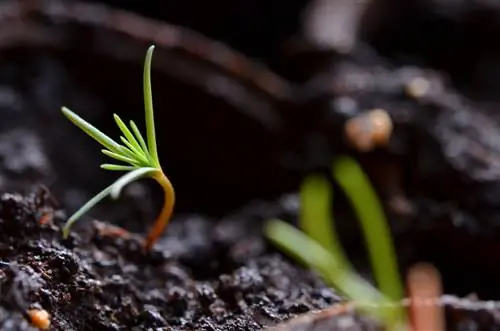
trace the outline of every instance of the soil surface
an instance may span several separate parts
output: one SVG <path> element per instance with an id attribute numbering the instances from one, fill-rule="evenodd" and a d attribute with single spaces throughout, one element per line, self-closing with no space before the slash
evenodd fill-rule
<path id="1" fill-rule="evenodd" d="M 486 37 L 500 31 L 496 16 L 500 9 L 487 1 L 460 2 L 447 10 L 437 1 L 367 1 L 368 8 L 356 7 L 359 2 L 332 1 L 355 33 L 342 34 L 338 24 L 322 25 L 322 1 L 294 1 L 285 10 L 274 1 L 241 1 L 241 9 L 219 0 L 220 5 L 197 11 L 195 21 L 186 3 L 175 10 L 157 1 L 139 6 L 113 0 L 107 3 L 131 11 L 127 13 L 100 6 L 106 1 L 6 1 L 0 4 L 0 229 L 0 330 L 30 330 L 30 308 L 48 311 L 52 330 L 261 330 L 292 319 L 286 330 L 373 330 L 381 327 L 371 319 L 350 313 L 338 317 L 328 313 L 332 305 L 346 301 L 311 272 L 294 263 L 268 244 L 261 234 L 262 222 L 275 216 L 294 223 L 300 207 L 295 192 L 303 175 L 314 171 L 328 174 L 333 156 L 348 153 L 358 158 L 377 188 L 390 219 L 402 274 L 415 262 L 431 261 L 443 275 L 448 330 L 497 330 L 500 326 L 498 304 L 480 299 L 499 300 L 498 278 L 499 230 L 500 136 L 498 78 L 490 73 L 497 71 L 499 48 Z M 71 212 L 115 178 L 97 167 L 104 160 L 96 143 L 70 124 L 58 110 L 65 104 L 110 135 L 117 134 L 111 113 L 142 123 L 141 71 L 144 52 L 151 39 L 158 44 L 153 63 L 153 88 L 161 163 L 173 182 L 179 198 L 174 220 L 152 253 L 143 252 L 139 235 L 146 232 L 160 206 L 162 195 L 156 184 L 143 180 L 128 187 L 118 202 L 104 201 L 75 226 L 68 241 L 61 238 L 60 228 Z M 379 107 L 390 115 L 394 129 L 387 145 L 364 153 L 349 143 L 344 133 L 345 123 Z M 371 277 L 357 223 L 341 191 L 335 195 L 334 210 L 344 245 L 360 273 Z M 268 65 L 272 70 L 193 31 L 169 25 L 163 21 L 184 25 L 228 44 Z M 323 313 L 293 320 L 297 315 L 325 309 Z M 422 93 L 414 79 L 423 79 L 428 89 Z M 368 137 L 373 128 L 368 125 L 356 139 Z M 275 17 L 283 17 L 283 26 L 276 27 Z M 462 299 L 472 293 L 479 299 Z M 262 22 L 262 11 L 270 17 Z"/>
<path id="2" fill-rule="evenodd" d="M 20 312 L 33 308 L 43 308 L 50 312 L 53 330 L 108 330 L 165 328 L 169 330 L 258 330 L 265 326 L 313 309 L 325 308 L 341 299 L 315 276 L 295 266 L 275 252 L 271 252 L 262 239 L 257 225 L 273 208 L 269 206 L 260 206 L 232 215 L 215 226 L 210 220 L 197 216 L 178 219 L 172 224 L 168 236 L 150 253 L 142 252 L 141 240 L 132 236 L 118 236 L 109 225 L 95 221 L 88 223 L 83 232 L 74 232 L 67 241 L 62 241 L 59 227 L 65 219 L 64 215 L 53 209 L 46 191 L 40 190 L 27 196 L 5 193 L 0 198 L 1 255 L 2 259 L 0 284 L 2 311 L 1 330 L 27 330 L 31 327 L 24 321 Z M 276 204 L 274 208 L 277 215 L 286 212 Z"/>

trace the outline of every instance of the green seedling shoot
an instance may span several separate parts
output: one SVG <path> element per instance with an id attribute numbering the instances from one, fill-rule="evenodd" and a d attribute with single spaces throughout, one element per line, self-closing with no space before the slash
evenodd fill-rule
<path id="1" fill-rule="evenodd" d="M 125 124 L 118 115 L 114 114 L 115 121 L 123 134 L 120 138 L 121 144 L 112 139 L 66 107 L 62 107 L 63 114 L 72 122 L 104 147 L 102 154 L 125 164 L 101 164 L 102 169 L 113 171 L 122 171 L 126 173 L 87 202 L 69 218 L 63 229 L 63 237 L 67 238 L 71 227 L 75 221 L 108 195 L 116 200 L 125 186 L 141 178 L 148 177 L 154 179 L 163 187 L 165 195 L 163 208 L 147 236 L 145 243 L 147 249 L 151 249 L 168 224 L 172 214 L 175 202 L 175 191 L 170 181 L 162 170 L 157 151 L 151 83 L 151 64 L 154 48 L 152 44 L 147 51 L 144 65 L 143 78 L 143 87 L 145 110 L 146 140 L 142 135 L 134 122 L 130 120 L 130 128 Z"/>
<path id="2" fill-rule="evenodd" d="M 399 304 L 403 297 L 403 290 L 397 267 L 391 236 L 386 219 L 375 192 L 361 168 L 354 160 L 343 156 L 333 164 L 332 175 L 346 193 L 361 223 L 375 277 L 379 288 L 377 289 L 356 273 L 345 254 L 336 233 L 331 210 L 332 192 L 328 179 L 317 175 L 310 175 L 303 182 L 300 189 L 301 211 L 299 217 L 300 230 L 280 220 L 274 219 L 267 222 L 264 227 L 264 233 L 274 244 L 288 254 L 319 273 L 326 282 L 373 316 L 380 318 L 391 331 L 406 323 L 405 311 Z"/>

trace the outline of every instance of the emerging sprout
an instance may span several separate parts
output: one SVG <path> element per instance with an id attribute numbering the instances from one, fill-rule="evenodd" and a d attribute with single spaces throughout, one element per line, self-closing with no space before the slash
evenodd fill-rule
<path id="1" fill-rule="evenodd" d="M 333 219 L 330 209 L 332 194 L 328 180 L 321 176 L 312 175 L 305 179 L 300 190 L 301 208 L 299 223 L 304 232 L 280 220 L 270 220 L 264 227 L 265 234 L 273 243 L 301 262 L 316 270 L 330 286 L 334 287 L 353 301 L 361 308 L 384 321 L 389 330 L 395 330 L 406 323 L 406 317 L 402 308 L 398 305 L 404 295 L 389 230 L 383 211 L 369 180 L 355 161 L 344 157 L 333 164 L 333 176 L 347 195 L 361 224 L 369 253 L 371 262 L 378 285 L 378 290 L 356 273 L 342 249 L 334 228 L 331 223 Z"/>
<path id="2" fill-rule="evenodd" d="M 150 249 L 162 233 L 169 221 L 172 214 L 175 201 L 175 194 L 172 184 L 163 172 L 158 157 L 156 142 L 151 84 L 151 62 L 154 46 L 150 46 L 146 55 L 143 74 L 143 88 L 145 108 L 146 140 L 145 140 L 134 122 L 130 120 L 130 130 L 118 115 L 114 114 L 114 119 L 124 135 L 120 137 L 122 144 L 118 143 L 70 110 L 62 106 L 62 112 L 69 120 L 106 148 L 101 153 L 126 164 L 101 164 L 102 169 L 114 171 L 126 171 L 127 173 L 121 177 L 90 200 L 71 216 L 63 228 L 63 237 L 67 237 L 74 222 L 100 201 L 109 195 L 114 199 L 118 198 L 123 187 L 136 180 L 143 177 L 149 177 L 154 179 L 164 188 L 165 198 L 163 208 L 154 225 L 146 239 L 146 248 Z"/>

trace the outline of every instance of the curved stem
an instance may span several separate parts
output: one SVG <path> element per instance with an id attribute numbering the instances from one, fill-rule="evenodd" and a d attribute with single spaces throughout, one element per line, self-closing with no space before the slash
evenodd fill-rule
<path id="1" fill-rule="evenodd" d="M 163 207 L 152 228 L 149 232 L 146 239 L 145 245 L 147 250 L 151 250 L 152 247 L 161 235 L 168 224 L 172 215 L 175 202 L 175 192 L 173 187 L 169 179 L 165 175 L 162 171 L 160 171 L 152 177 L 163 187 L 164 191 L 164 202 Z"/>

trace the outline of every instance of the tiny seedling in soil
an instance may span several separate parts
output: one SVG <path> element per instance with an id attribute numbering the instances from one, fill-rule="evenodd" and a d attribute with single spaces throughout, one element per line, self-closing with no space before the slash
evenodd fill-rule
<path id="1" fill-rule="evenodd" d="M 311 175 L 305 179 L 300 190 L 301 210 L 299 222 L 303 232 L 280 220 L 270 220 L 264 227 L 265 234 L 273 243 L 295 258 L 318 272 L 330 286 L 332 286 L 356 303 L 359 308 L 382 320 L 389 330 L 395 330 L 407 324 L 405 311 L 399 304 L 403 297 L 403 288 L 399 275 L 391 236 L 383 210 L 369 181 L 359 165 L 350 158 L 342 157 L 333 164 L 333 176 L 347 195 L 362 226 L 379 291 L 354 271 L 341 246 L 335 231 L 331 223 L 333 219 L 330 209 L 332 192 L 328 180 L 321 176 Z"/>
<path id="2" fill-rule="evenodd" d="M 418 263 L 409 270 L 406 282 L 409 298 L 400 304 L 407 308 L 410 322 L 407 328 L 408 331 L 443 331 L 446 329 L 445 320 L 445 312 L 440 301 L 442 293 L 442 286 L 439 272 L 432 265 L 425 263 Z M 309 312 L 277 325 L 265 329 L 265 331 L 320 330 L 334 330 L 334 320 L 337 320 L 338 328 L 343 330 L 352 329 L 352 324 L 342 327 L 339 325 L 346 325 L 340 321 L 341 316 L 355 315 L 356 303 L 349 302 L 334 305 L 330 307 L 320 311 Z M 354 329 L 360 329 L 360 327 L 354 327 Z"/>
<path id="3" fill-rule="evenodd" d="M 143 88 L 145 108 L 146 141 L 134 122 L 130 120 L 130 128 L 124 123 L 118 115 L 114 114 L 114 119 L 123 134 L 120 138 L 123 145 L 118 143 L 66 107 L 62 107 L 63 114 L 73 123 L 106 148 L 101 153 L 125 164 L 101 164 L 102 169 L 114 171 L 125 171 L 126 173 L 91 199 L 69 218 L 63 229 L 63 237 L 68 237 L 70 229 L 74 222 L 100 201 L 109 195 L 114 199 L 118 198 L 123 187 L 134 181 L 144 177 L 154 178 L 163 188 L 165 195 L 163 209 L 146 238 L 145 245 L 149 251 L 164 230 L 168 223 L 172 214 L 175 201 L 175 194 L 173 186 L 163 171 L 160 164 L 157 152 L 151 84 L 151 63 L 154 46 L 150 46 L 146 55 L 143 74 Z"/>

